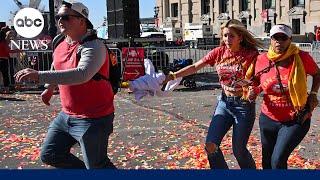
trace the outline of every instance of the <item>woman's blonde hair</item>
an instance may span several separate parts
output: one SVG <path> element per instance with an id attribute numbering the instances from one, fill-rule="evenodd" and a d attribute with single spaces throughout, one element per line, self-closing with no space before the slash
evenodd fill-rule
<path id="1" fill-rule="evenodd" d="M 225 44 L 223 40 L 223 29 L 226 28 L 230 28 L 234 30 L 237 34 L 238 35 L 242 37 L 242 39 L 240 43 L 241 46 L 246 48 L 251 49 L 257 50 L 257 47 L 261 47 L 264 48 L 262 43 L 255 39 L 252 33 L 246 29 L 246 28 L 239 20 L 233 19 L 231 19 L 221 25 L 220 28 L 220 46 L 225 46 Z"/>

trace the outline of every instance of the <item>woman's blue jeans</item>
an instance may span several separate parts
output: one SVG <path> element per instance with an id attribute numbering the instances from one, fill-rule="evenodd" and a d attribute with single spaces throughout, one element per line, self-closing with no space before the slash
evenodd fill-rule
<path id="1" fill-rule="evenodd" d="M 113 123 L 114 115 L 113 113 L 103 117 L 90 119 L 90 118 L 82 119 L 84 118 L 74 118 L 62 112 L 51 122 L 46 137 L 43 143 L 40 155 L 40 159 L 47 164 L 57 168 L 80 169 L 88 169 L 109 168 L 114 169 L 115 167 L 108 157 L 107 155 L 107 151 L 109 135 L 113 132 Z M 77 143 L 80 144 L 83 160 L 83 161 L 78 158 L 71 153 L 70 152 L 71 147 Z"/>
<path id="2" fill-rule="evenodd" d="M 251 154 L 248 150 L 246 146 L 255 121 L 255 103 L 249 103 L 248 101 L 242 100 L 238 97 L 227 97 L 223 92 L 219 99 L 218 104 L 211 122 L 207 136 L 206 143 L 212 143 L 216 144 L 218 148 L 212 153 L 207 152 L 208 154 L 208 158 L 211 169 L 228 169 L 227 165 L 222 152 L 219 147 L 223 138 L 230 128 L 233 126 L 232 140 L 232 144 L 233 152 L 238 162 L 241 169 L 255 169 L 256 167 L 254 160 Z"/>
<path id="3" fill-rule="evenodd" d="M 303 125 L 299 124 L 295 121 L 290 121 L 282 123 L 273 120 L 261 112 L 259 122 L 261 138 L 262 148 L 262 163 L 263 169 L 287 169 L 287 162 L 290 155 L 295 148 L 303 139 L 309 130 L 310 128 L 310 123 L 311 119 L 310 118 L 305 121 Z"/>

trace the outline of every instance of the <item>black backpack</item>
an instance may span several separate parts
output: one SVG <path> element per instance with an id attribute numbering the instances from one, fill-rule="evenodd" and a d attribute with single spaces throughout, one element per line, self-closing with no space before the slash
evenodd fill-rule
<path id="1" fill-rule="evenodd" d="M 96 34 L 92 34 L 85 38 L 81 43 L 79 47 L 81 47 L 81 44 L 83 44 L 88 41 L 92 41 L 93 40 L 98 39 L 102 40 L 108 52 L 109 56 L 108 58 L 110 62 L 109 63 L 109 79 L 107 78 L 103 75 L 99 73 L 97 73 L 91 78 L 94 80 L 99 81 L 102 79 L 109 81 L 112 87 L 114 95 L 118 92 L 120 86 L 121 78 L 121 73 L 119 65 L 118 65 L 115 52 L 111 51 L 107 46 L 107 44 L 105 40 L 100 38 L 98 38 Z M 64 40 L 66 36 L 62 34 L 58 34 L 53 40 L 52 46 L 53 52 L 60 43 Z M 77 60 L 80 60 L 81 56 L 81 49 L 78 49 L 76 54 Z"/>

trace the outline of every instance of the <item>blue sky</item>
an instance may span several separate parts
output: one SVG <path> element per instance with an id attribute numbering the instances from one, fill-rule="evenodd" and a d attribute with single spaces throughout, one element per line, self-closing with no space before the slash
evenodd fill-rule
<path id="1" fill-rule="evenodd" d="M 77 0 L 80 2 L 84 3 L 89 9 L 89 19 L 91 20 L 95 27 L 99 27 L 103 20 L 103 16 L 107 15 L 106 14 L 106 0 Z M 10 12 L 10 11 L 14 12 L 18 10 L 18 8 L 16 4 L 15 4 L 13 0 L 1 0 L 0 13 L 0 21 L 3 22 L 7 22 L 10 18 L 14 17 L 13 16 Z M 154 16 L 154 12 L 155 0 L 139 0 L 140 14 L 140 18 L 147 17 L 152 17 Z M 47 10 L 49 9 L 48 2 L 50 0 L 42 0 L 40 7 L 45 7 L 46 11 Z M 29 0 L 20 0 L 20 1 L 23 5 L 27 5 L 29 2 Z"/>

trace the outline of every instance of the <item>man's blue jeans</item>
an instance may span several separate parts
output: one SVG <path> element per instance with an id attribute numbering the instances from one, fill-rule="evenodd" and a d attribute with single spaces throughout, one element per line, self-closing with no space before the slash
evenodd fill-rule
<path id="1" fill-rule="evenodd" d="M 108 140 L 109 136 L 113 131 L 113 123 L 114 115 L 113 113 L 103 117 L 90 119 L 76 118 L 70 116 L 62 112 L 52 121 L 48 129 L 48 132 L 42 146 L 40 157 L 43 162 L 57 168 L 80 169 L 87 169 L 110 168 L 114 169 L 115 167 L 110 160 L 107 155 Z M 81 144 L 80 145 L 83 158 L 83 162 L 70 152 L 70 148 L 77 143 Z"/>
<path id="2" fill-rule="evenodd" d="M 255 118 L 255 103 L 249 103 L 248 101 L 242 100 L 238 97 L 227 97 L 223 94 L 218 98 L 219 100 L 218 104 L 211 122 L 207 136 L 206 143 L 214 143 L 219 147 L 223 138 L 230 128 L 233 126 L 232 143 L 233 152 L 239 164 L 242 169 L 256 169 L 255 163 L 253 159 L 251 154 L 246 147 L 251 132 L 254 124 Z M 218 147 L 215 152 L 211 153 L 207 152 L 208 154 L 208 158 L 211 169 L 228 169 L 227 165 L 221 150 Z"/>
<path id="3" fill-rule="evenodd" d="M 261 138 L 262 148 L 262 163 L 263 169 L 287 169 L 287 161 L 291 153 L 295 148 L 303 139 L 309 130 L 310 128 L 310 123 L 311 119 L 310 118 L 305 121 L 303 125 L 299 124 L 295 121 L 290 121 L 282 123 L 273 120 L 261 112 L 259 122 Z"/>

